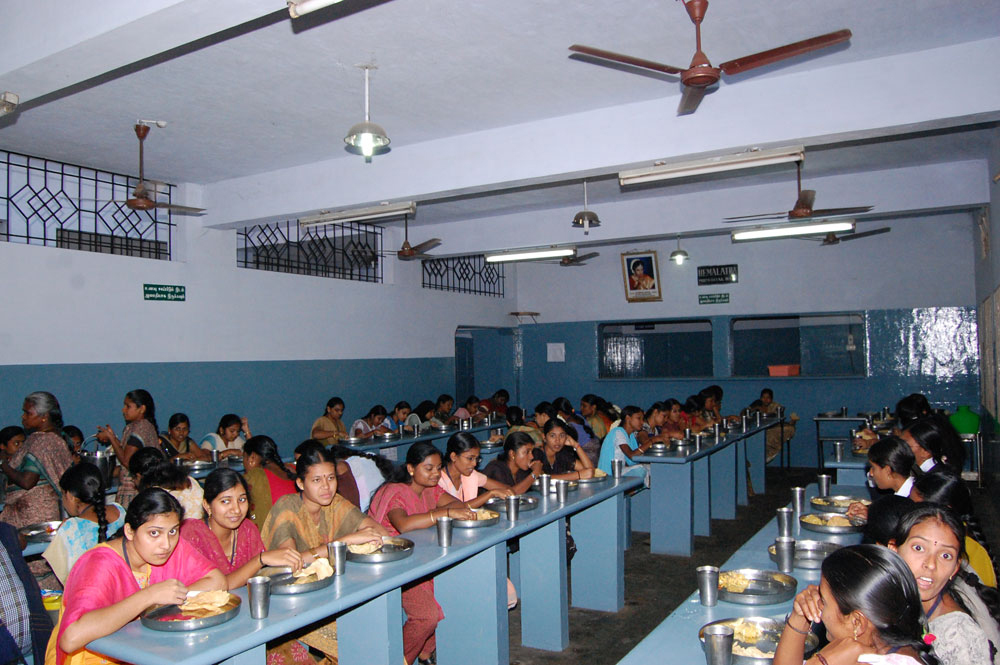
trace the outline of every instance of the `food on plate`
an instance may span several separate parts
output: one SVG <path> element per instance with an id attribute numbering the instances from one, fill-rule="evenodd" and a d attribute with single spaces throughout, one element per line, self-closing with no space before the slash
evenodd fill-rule
<path id="1" fill-rule="evenodd" d="M 755 646 L 744 646 L 734 642 L 732 653 L 735 655 L 753 658 L 773 658 L 776 653 L 773 651 L 764 651 Z"/>
<path id="2" fill-rule="evenodd" d="M 809 514 L 802 517 L 801 520 L 803 522 L 816 525 L 825 525 L 826 521 L 822 518 L 817 515 L 813 514 Z"/>
<path id="3" fill-rule="evenodd" d="M 734 571 L 727 571 L 719 573 L 719 578 L 718 587 L 732 593 L 741 593 L 745 591 L 750 582 L 749 578 L 742 574 Z"/>
<path id="4" fill-rule="evenodd" d="M 846 517 L 841 516 L 837 515 L 829 518 L 826 522 L 827 526 L 839 527 L 848 526 L 852 526 L 851 521 Z"/>
<path id="5" fill-rule="evenodd" d="M 295 584 L 303 584 L 326 579 L 330 577 L 335 573 L 327 558 L 318 558 L 308 566 L 300 570 L 293 574 L 296 579 Z"/>
<path id="6" fill-rule="evenodd" d="M 599 478 L 606 477 L 607 473 L 600 469 L 595 468 L 594 471 L 593 477 L 595 478 Z"/>
<path id="7" fill-rule="evenodd" d="M 824 497 L 817 497 L 811 501 L 816 505 L 829 505 L 839 507 L 847 507 L 854 503 L 860 503 L 866 506 L 871 505 L 871 500 L 855 498 L 839 499 L 832 499 Z"/>
<path id="8" fill-rule="evenodd" d="M 488 520 L 499 517 L 499 513 L 488 509 L 481 509 L 483 508 L 474 510 L 476 520 Z"/>
<path id="9" fill-rule="evenodd" d="M 348 545 L 348 549 L 351 553 L 365 555 L 373 554 L 380 551 L 383 545 L 381 542 L 369 542 L 361 544 L 354 544 Z"/>
<path id="10" fill-rule="evenodd" d="M 229 592 L 225 590 L 214 590 L 212 591 L 203 591 L 195 594 L 190 592 L 186 601 L 179 607 L 182 613 L 197 616 L 211 616 L 218 613 L 221 608 L 229 602 L 230 596 Z M 174 617 L 173 620 L 179 620 Z"/>
<path id="11" fill-rule="evenodd" d="M 755 644 L 762 636 L 762 631 L 758 625 L 752 622 L 745 621 L 742 617 L 731 624 L 734 631 L 734 636 L 735 640 L 749 644 Z"/>

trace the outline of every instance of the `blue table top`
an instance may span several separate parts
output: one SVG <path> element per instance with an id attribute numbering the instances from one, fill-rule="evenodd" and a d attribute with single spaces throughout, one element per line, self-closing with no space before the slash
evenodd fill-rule
<path id="1" fill-rule="evenodd" d="M 782 619 L 792 608 L 792 600 L 780 604 L 756 606 L 736 604 L 720 600 L 715 607 L 702 607 L 696 590 L 628 654 L 618 665 L 646 665 L 650 663 L 687 665 L 704 662 L 705 657 L 698 635 L 700 628 L 707 623 L 725 618 L 762 616 Z M 721 568 L 725 570 L 748 568 L 776 571 L 776 564 L 770 559 L 767 549 L 777 536 L 777 520 L 773 518 L 730 557 Z M 838 542 L 845 545 L 861 542 L 860 534 L 837 535 L 816 533 L 802 529 L 796 524 L 795 538 Z M 819 584 L 820 571 L 796 568 L 791 575 L 797 579 L 799 592 L 809 584 Z M 863 487 L 835 485 L 832 489 L 835 493 L 865 496 L 867 491 Z M 806 491 L 807 499 L 816 495 L 816 485 L 810 485 Z M 693 561 L 692 568 L 702 564 Z"/>
<path id="2" fill-rule="evenodd" d="M 726 437 L 715 443 L 713 437 L 700 444 L 694 444 L 681 447 L 674 447 L 662 453 L 646 453 L 633 458 L 635 462 L 681 464 L 699 459 L 738 441 L 748 438 L 762 431 L 780 424 L 783 419 L 773 418 L 765 418 L 760 426 L 749 427 L 745 433 L 734 430 L 727 432 Z"/>
<path id="3" fill-rule="evenodd" d="M 377 453 L 381 450 L 401 446 L 407 446 L 420 441 L 432 441 L 444 438 L 449 438 L 460 430 L 455 428 L 442 432 L 433 429 L 416 437 L 404 435 L 400 438 L 387 441 L 374 440 L 370 443 L 350 445 L 344 445 L 353 450 Z M 506 423 L 498 423 L 489 425 L 477 425 L 466 431 L 472 433 L 487 431 L 494 429 L 506 429 Z"/>
<path id="4" fill-rule="evenodd" d="M 244 606 L 235 619 L 219 626 L 184 634 L 152 631 L 135 620 L 110 636 L 96 640 L 89 645 L 90 649 L 114 658 L 139 665 L 207 665 L 221 661 L 322 619 L 338 614 L 414 580 L 431 575 L 504 541 L 517 537 L 640 485 L 642 480 L 633 476 L 616 480 L 609 478 L 607 482 L 581 485 L 579 490 L 571 492 L 566 504 L 559 504 L 554 497 L 541 499 L 537 509 L 522 514 L 517 522 L 511 523 L 502 515 L 498 525 L 479 529 L 455 529 L 451 548 L 443 549 L 436 544 L 436 529 L 424 529 L 403 534 L 415 543 L 413 554 L 406 559 L 384 564 L 368 564 L 349 562 L 345 574 L 336 578 L 330 587 L 307 594 L 288 596 L 272 596 L 269 617 L 264 620 L 252 620 Z M 233 591 L 246 603 L 246 589 Z"/>
<path id="5" fill-rule="evenodd" d="M 824 460 L 824 466 L 831 468 L 856 469 L 865 469 L 868 464 L 867 456 L 863 456 L 855 455 L 849 451 L 845 451 L 842 461 L 836 461 L 832 451 L 826 454 Z"/>

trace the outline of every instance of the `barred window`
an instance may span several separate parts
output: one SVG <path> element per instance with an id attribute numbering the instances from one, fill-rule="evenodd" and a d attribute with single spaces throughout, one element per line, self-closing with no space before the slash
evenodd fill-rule
<path id="1" fill-rule="evenodd" d="M 713 376 L 712 324 L 710 320 L 693 320 L 639 321 L 598 325 L 601 378 L 667 378 Z"/>
<path id="2" fill-rule="evenodd" d="M 131 210 L 125 203 L 138 183 L 135 177 L 0 150 L 0 241 L 29 244 L 165 260 L 170 260 L 173 223 L 168 209 L 156 208 L 146 211 Z M 170 203 L 173 185 L 156 183 L 158 202 Z"/>
<path id="3" fill-rule="evenodd" d="M 827 314 L 793 315 L 734 318 L 731 322 L 731 337 L 734 376 L 768 376 L 771 366 L 797 365 L 801 376 L 865 376 L 867 371 L 866 362 L 866 320 L 863 312 L 843 312 Z"/>
<path id="4" fill-rule="evenodd" d="M 469 255 L 465 256 L 426 259 L 422 261 L 422 271 L 423 275 L 422 286 L 426 288 L 493 297 L 504 298 L 504 270 L 503 263 L 487 263 L 484 255 Z"/>
<path id="5" fill-rule="evenodd" d="M 297 222 L 288 221 L 249 227 L 238 232 L 237 266 L 243 268 L 379 283 L 383 281 L 381 254 L 382 227 L 360 223 L 348 223 L 307 228 L 301 228 Z"/>

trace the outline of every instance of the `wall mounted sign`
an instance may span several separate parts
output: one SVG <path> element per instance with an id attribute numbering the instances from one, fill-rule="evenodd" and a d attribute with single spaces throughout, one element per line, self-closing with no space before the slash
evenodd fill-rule
<path id="1" fill-rule="evenodd" d="M 182 301 L 186 301 L 186 287 L 182 285 L 173 285 L 143 284 L 143 290 L 144 300 Z"/>
<path id="2" fill-rule="evenodd" d="M 698 299 L 699 305 L 722 304 L 728 304 L 730 301 L 730 293 L 716 293 L 714 294 L 699 294 Z"/>
<path id="3" fill-rule="evenodd" d="M 626 298 L 628 302 L 662 301 L 657 255 L 655 251 L 638 252 L 622 253 L 621 257 Z"/>
<path id="4" fill-rule="evenodd" d="M 738 264 L 727 264 L 729 265 L 699 266 L 697 269 L 698 285 L 710 285 L 732 283 L 738 283 Z"/>

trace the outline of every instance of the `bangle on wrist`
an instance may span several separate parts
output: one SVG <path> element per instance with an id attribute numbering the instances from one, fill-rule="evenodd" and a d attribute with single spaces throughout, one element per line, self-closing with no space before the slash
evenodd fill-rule
<path id="1" fill-rule="evenodd" d="M 263 563 L 262 556 L 263 552 L 260 552 L 259 555 L 259 562 L 261 567 L 264 567 L 264 561 Z"/>
<path id="2" fill-rule="evenodd" d="M 821 653 L 817 652 L 816 655 L 818 659 L 822 665 L 829 665 L 828 661 L 826 659 Z"/>
<path id="3" fill-rule="evenodd" d="M 810 631 L 809 629 L 803 630 L 797 628 L 790 623 L 791 613 L 785 616 L 785 625 L 795 632 L 801 635 L 808 635 Z M 811 627 L 811 622 L 809 623 L 810 627 Z"/>

